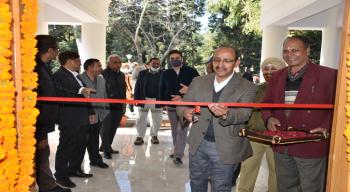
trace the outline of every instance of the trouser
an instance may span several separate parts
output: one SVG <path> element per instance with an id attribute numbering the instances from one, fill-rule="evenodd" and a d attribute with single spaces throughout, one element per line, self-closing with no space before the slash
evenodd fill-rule
<path id="1" fill-rule="evenodd" d="M 167 107 L 167 112 L 168 116 L 171 126 L 172 135 L 174 147 L 174 151 L 173 153 L 174 157 L 181 158 L 184 156 L 184 151 L 186 146 L 187 138 L 188 127 L 186 125 L 185 127 L 181 125 L 181 124 L 176 113 L 176 109 L 175 108 Z"/>
<path id="2" fill-rule="evenodd" d="M 275 152 L 276 172 L 277 179 L 278 191 L 283 192 L 321 192 L 325 191 L 326 171 L 327 164 L 327 160 L 325 157 L 323 158 L 308 159 L 300 158 L 288 155 L 287 151 L 283 154 Z"/>
<path id="3" fill-rule="evenodd" d="M 237 164 L 223 164 L 218 154 L 215 142 L 210 142 L 203 139 L 197 150 L 195 154 L 191 155 L 190 153 L 189 157 L 190 165 L 189 163 L 190 173 L 190 179 L 191 191 L 198 192 L 208 192 L 208 178 L 210 175 L 211 181 L 211 192 L 231 192 L 232 184 L 232 176 L 234 171 L 237 167 Z"/>
<path id="4" fill-rule="evenodd" d="M 111 148 L 116 131 L 120 124 L 123 114 L 123 110 L 121 109 L 110 109 L 110 111 L 106 118 L 105 118 L 103 122 L 103 126 L 101 132 L 100 132 L 102 140 L 101 148 L 102 148 L 104 152 L 109 153 L 112 151 L 112 146 Z"/>
<path id="5" fill-rule="evenodd" d="M 83 160 L 87 145 L 87 139 L 88 135 L 87 131 L 88 125 L 72 126 L 61 126 L 60 124 L 59 128 L 60 132 L 59 143 L 56 153 L 55 166 L 56 171 L 55 174 L 56 179 L 67 178 L 71 172 L 75 172 L 81 170 L 81 165 Z"/>
<path id="6" fill-rule="evenodd" d="M 128 104 L 128 105 L 130 112 L 134 112 L 134 105 L 130 104 Z"/>
<path id="7" fill-rule="evenodd" d="M 241 169 L 241 163 L 239 163 L 238 162 L 237 167 L 233 173 L 232 180 L 232 185 L 235 186 L 236 186 L 236 182 L 238 177 L 239 177 Z"/>
<path id="8" fill-rule="evenodd" d="M 147 119 L 148 113 L 150 110 L 151 114 L 151 124 L 150 135 L 153 136 L 157 136 L 161 125 L 162 115 L 162 108 L 155 108 L 155 104 L 147 105 L 147 103 L 144 107 L 140 107 L 139 110 L 139 116 L 136 125 L 138 136 L 139 137 L 143 138 L 145 135 L 147 127 Z M 150 100 L 152 99 L 146 98 L 146 100 Z"/>
<path id="9" fill-rule="evenodd" d="M 269 171 L 268 182 L 268 191 L 271 192 L 277 192 L 277 185 L 275 165 L 274 154 L 272 150 L 270 145 L 254 142 L 250 142 L 253 150 L 253 154 L 254 155 L 242 162 L 241 169 L 240 180 L 239 180 L 237 192 L 253 192 L 260 168 L 261 164 L 264 154 L 266 154 L 266 158 L 268 166 Z"/>
<path id="10" fill-rule="evenodd" d="M 99 153 L 99 136 L 100 128 L 102 125 L 101 121 L 100 123 L 99 121 L 98 123 L 90 125 L 89 124 L 88 133 L 87 150 L 89 155 L 90 163 L 96 163 L 103 162 L 101 155 Z"/>
<path id="11" fill-rule="evenodd" d="M 54 178 L 50 168 L 49 155 L 50 157 L 50 147 L 48 146 L 44 147 L 46 148 L 41 149 L 37 149 L 35 157 L 36 168 L 36 172 L 35 177 L 36 175 L 36 180 L 39 190 L 42 191 L 50 190 L 56 187 L 57 185 Z"/>

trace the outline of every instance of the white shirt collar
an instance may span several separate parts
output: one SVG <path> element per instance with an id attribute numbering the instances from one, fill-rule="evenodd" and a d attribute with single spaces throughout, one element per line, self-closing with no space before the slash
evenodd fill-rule
<path id="1" fill-rule="evenodd" d="M 228 78 L 223 81 L 219 83 L 217 80 L 217 78 L 215 75 L 214 84 L 214 88 L 215 92 L 219 92 L 222 88 L 226 86 L 229 81 L 230 81 L 234 74 L 234 71 Z"/>
<path id="2" fill-rule="evenodd" d="M 65 67 L 65 69 L 66 69 L 74 75 L 75 78 L 78 74 L 79 76 L 79 73 L 75 71 L 73 71 Z"/>
<path id="3" fill-rule="evenodd" d="M 81 80 L 76 77 L 80 74 L 79 73 L 75 71 L 71 71 L 71 70 L 65 67 L 65 69 L 67 69 L 72 75 L 73 73 L 73 75 L 77 81 L 80 85 L 81 86 L 83 87 L 83 84 Z"/>

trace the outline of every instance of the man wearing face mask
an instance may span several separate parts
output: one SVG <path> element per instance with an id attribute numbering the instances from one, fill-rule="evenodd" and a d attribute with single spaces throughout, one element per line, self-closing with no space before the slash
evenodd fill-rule
<path id="1" fill-rule="evenodd" d="M 137 100 L 159 100 L 159 83 L 161 75 L 163 71 L 160 67 L 160 62 L 159 58 L 151 58 L 149 62 L 150 64 L 150 68 L 146 70 L 140 71 L 136 82 L 135 87 L 134 98 Z M 151 144 L 159 144 L 158 136 L 158 132 L 160 128 L 162 117 L 162 111 L 161 106 L 153 104 L 140 104 L 139 115 L 136 126 L 138 135 L 134 143 L 136 145 L 142 145 L 144 142 L 143 138 L 144 138 L 147 127 L 147 120 L 148 112 L 151 111 L 151 117 L 152 117 L 150 134 L 151 136 Z"/>
<path id="2" fill-rule="evenodd" d="M 165 101 L 181 101 L 183 95 L 187 92 L 189 84 L 191 83 L 194 77 L 199 76 L 199 73 L 195 69 L 188 66 L 184 65 L 182 54 L 179 50 L 171 50 L 168 55 L 168 61 L 171 66 L 171 68 L 164 71 L 161 77 L 160 84 L 160 100 Z M 174 159 L 174 163 L 178 165 L 183 163 L 181 159 L 184 155 L 184 150 L 186 145 L 187 135 L 188 128 L 180 125 L 175 106 L 170 105 L 166 107 L 171 126 L 174 148 L 174 152 L 169 156 Z"/>

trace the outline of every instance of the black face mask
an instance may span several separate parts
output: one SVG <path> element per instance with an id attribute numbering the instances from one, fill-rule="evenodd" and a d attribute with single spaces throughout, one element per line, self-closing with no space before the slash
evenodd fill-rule
<path id="1" fill-rule="evenodd" d="M 173 67 L 178 67 L 182 65 L 184 63 L 180 60 L 171 60 L 170 63 Z"/>

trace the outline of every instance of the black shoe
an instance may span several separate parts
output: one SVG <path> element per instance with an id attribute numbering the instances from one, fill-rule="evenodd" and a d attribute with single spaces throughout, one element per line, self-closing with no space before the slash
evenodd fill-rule
<path id="1" fill-rule="evenodd" d="M 142 145 L 144 142 L 143 138 L 139 137 L 137 137 L 134 143 L 134 145 Z"/>
<path id="2" fill-rule="evenodd" d="M 107 159 L 112 159 L 111 154 L 112 153 L 104 152 L 103 155 L 104 158 Z"/>
<path id="3" fill-rule="evenodd" d="M 46 191 L 42 190 L 39 190 L 39 192 L 71 192 L 71 189 L 67 188 L 63 188 L 57 185 L 57 186 L 50 190 L 44 190 Z"/>
<path id="4" fill-rule="evenodd" d="M 113 150 L 112 148 L 111 153 L 114 154 L 119 154 L 119 151 L 117 150 Z"/>
<path id="5" fill-rule="evenodd" d="M 184 163 L 182 161 L 181 158 L 177 158 L 177 157 L 173 160 L 174 164 L 179 165 Z"/>
<path id="6" fill-rule="evenodd" d="M 94 166 L 102 168 L 108 168 L 109 167 L 106 163 L 102 162 L 98 162 L 96 163 L 90 163 L 91 166 Z"/>
<path id="7" fill-rule="evenodd" d="M 158 140 L 157 136 L 152 136 L 151 141 L 152 144 L 159 144 L 159 140 Z"/>
<path id="8" fill-rule="evenodd" d="M 56 183 L 60 185 L 61 186 L 69 188 L 73 188 L 76 187 L 76 184 L 74 183 L 67 177 L 68 178 L 56 179 Z"/>
<path id="9" fill-rule="evenodd" d="M 68 176 L 75 177 L 84 178 L 88 178 L 93 176 L 93 174 L 88 174 L 83 172 L 79 170 L 79 171 L 74 172 L 70 173 L 70 175 Z"/>
<path id="10" fill-rule="evenodd" d="M 119 154 L 119 151 L 118 150 L 114 150 L 112 149 L 110 153 L 113 154 Z M 104 151 L 101 147 L 99 150 L 100 152 L 104 152 Z"/>
<path id="11" fill-rule="evenodd" d="M 170 154 L 169 156 L 170 158 L 174 158 L 174 154 Z"/>

